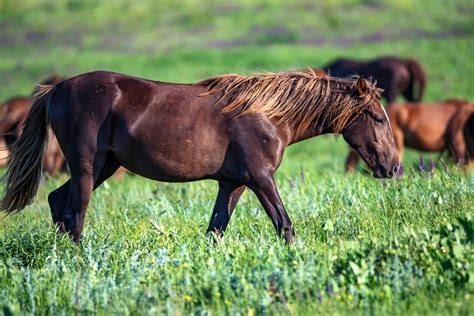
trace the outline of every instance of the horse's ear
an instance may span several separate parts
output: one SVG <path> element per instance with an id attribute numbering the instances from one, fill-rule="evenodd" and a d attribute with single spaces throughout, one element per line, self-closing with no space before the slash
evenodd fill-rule
<path id="1" fill-rule="evenodd" d="M 317 78 L 323 78 L 327 76 L 326 72 L 324 70 L 320 69 L 315 69 L 314 71 Z"/>
<path id="2" fill-rule="evenodd" d="M 356 85 L 360 96 L 364 96 L 368 94 L 368 85 L 366 80 L 361 76 L 360 76 L 357 81 Z"/>

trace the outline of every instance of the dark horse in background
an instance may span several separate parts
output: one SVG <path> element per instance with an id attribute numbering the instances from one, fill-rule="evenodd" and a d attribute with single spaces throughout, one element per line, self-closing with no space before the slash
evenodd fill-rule
<path id="1" fill-rule="evenodd" d="M 110 72 L 99 71 L 81 75 L 42 89 L 41 95 L 35 102 L 25 123 L 23 132 L 12 151 L 12 158 L 6 174 L 6 191 L 1 203 L 1 210 L 9 213 L 19 211 L 32 202 L 37 191 L 41 172 L 42 153 L 49 125 L 53 128 L 70 167 L 71 179 L 48 196 L 54 222 L 61 232 L 69 232 L 77 243 L 82 233 L 85 215 L 92 192 L 121 166 L 147 178 L 169 182 L 184 182 L 209 179 L 218 180 L 219 188 L 208 231 L 219 234 L 225 230 L 238 200 L 247 186 L 254 192 L 270 218 L 277 232 L 289 242 L 295 237 L 292 224 L 278 193 L 274 175 L 281 162 L 285 148 L 294 143 L 325 133 L 342 133 L 344 138 L 361 156 L 374 172 L 374 176 L 392 178 L 398 171 L 398 154 L 384 109 L 380 103 L 380 91 L 371 83 L 363 78 L 344 79 L 321 76 L 313 71 L 274 73 L 249 76 L 225 75 L 193 84 L 178 84 L 147 80 Z"/>
<path id="2" fill-rule="evenodd" d="M 0 141 L 2 143 L 2 152 L 3 156 L 0 162 L 0 166 L 6 165 L 7 163 L 8 152 L 13 144 L 19 137 L 21 133 L 21 127 L 25 121 L 34 101 L 33 93 L 37 93 L 37 87 L 33 92 L 31 96 L 17 96 L 6 100 L 0 108 Z M 49 140 L 44 157 L 43 170 L 46 173 L 52 175 L 59 171 L 67 169 L 65 157 L 62 153 L 56 138 L 52 132 L 50 131 Z M 56 74 L 53 74 L 41 82 L 39 86 L 46 85 L 57 84 L 65 78 Z"/>
<path id="3" fill-rule="evenodd" d="M 459 165 L 468 164 L 474 162 L 474 105 L 466 100 L 454 99 L 449 99 L 444 101 L 436 103 L 422 103 L 392 104 L 387 107 L 387 112 L 391 125 L 395 142 L 400 156 L 399 161 L 403 161 L 404 146 L 414 149 L 429 152 L 442 152 L 447 151 L 450 155 L 453 161 Z M 356 152 L 351 151 L 346 161 L 346 171 L 351 172 L 356 168 L 359 158 Z"/>
<path id="4" fill-rule="evenodd" d="M 410 58 L 388 57 L 380 57 L 372 60 L 362 61 L 344 58 L 338 59 L 321 68 L 332 76 L 339 77 L 346 77 L 352 75 L 359 75 L 375 79 L 379 88 L 384 89 L 382 96 L 386 98 L 388 104 L 392 103 L 396 101 L 397 96 L 403 95 L 407 101 L 418 102 L 422 100 L 426 85 L 426 76 L 422 66 L 415 60 Z"/>

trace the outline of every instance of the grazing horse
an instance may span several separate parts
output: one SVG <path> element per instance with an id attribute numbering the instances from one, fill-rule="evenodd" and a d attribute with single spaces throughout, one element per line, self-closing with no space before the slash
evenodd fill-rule
<path id="1" fill-rule="evenodd" d="M 325 133 L 341 133 L 346 141 L 355 148 L 373 170 L 375 177 L 393 178 L 399 170 L 398 154 L 384 109 L 380 103 L 380 91 L 370 82 L 362 78 L 345 79 L 319 76 L 314 71 L 255 74 L 250 76 L 224 75 L 193 84 L 179 84 L 147 80 L 110 72 L 98 71 L 80 75 L 55 85 L 43 88 L 25 123 L 24 131 L 14 148 L 12 159 L 6 174 L 6 191 L 0 205 L 1 210 L 8 213 L 21 210 L 33 200 L 38 187 L 42 151 L 49 123 L 53 128 L 70 167 L 71 179 L 48 196 L 53 220 L 62 232 L 70 232 L 75 242 L 79 242 L 83 227 L 85 215 L 92 192 L 121 166 L 150 179 L 169 182 L 186 182 L 207 179 L 218 180 L 219 190 L 207 232 L 219 234 L 225 230 L 238 200 L 247 186 L 254 192 L 270 218 L 278 234 L 290 242 L 294 236 L 292 224 L 278 193 L 274 175 L 281 162 L 285 148 L 294 143 Z"/>
<path id="2" fill-rule="evenodd" d="M 399 160 L 402 161 L 403 157 L 404 146 L 418 150 L 430 152 L 441 152 L 447 150 L 456 164 L 465 164 L 474 158 L 474 105 L 467 101 L 455 99 L 449 99 L 442 102 L 431 104 L 416 103 L 416 106 L 409 104 L 392 105 L 387 108 L 387 112 L 393 132 L 395 142 L 400 156 Z M 350 172 L 354 170 L 359 160 L 357 152 L 351 151 L 346 161 L 346 171 Z"/>
<path id="3" fill-rule="evenodd" d="M 426 76 L 422 67 L 416 60 L 408 58 L 404 59 L 396 57 L 382 57 L 371 60 L 362 61 L 340 58 L 321 68 L 332 76 L 341 77 L 357 74 L 366 77 L 371 77 L 375 79 L 379 88 L 384 89 L 382 96 L 386 98 L 388 104 L 395 102 L 398 95 L 403 95 L 407 101 L 413 101 L 418 102 L 422 100 L 424 91 L 426 86 Z M 415 84 L 417 87 L 415 94 Z"/>
<path id="4" fill-rule="evenodd" d="M 7 157 L 8 157 L 7 149 L 10 149 L 12 145 L 19 137 L 21 133 L 21 127 L 26 119 L 34 101 L 33 96 L 19 96 L 8 99 L 0 109 L 0 137 L 2 137 L 2 143 L 6 143 L 6 146 L 2 146 L 2 154 Z M 50 131 L 49 141 L 45 154 L 43 167 L 43 171 L 48 174 L 53 175 L 58 171 L 66 169 L 66 163 L 65 158 L 61 151 L 58 143 L 53 133 Z M 49 85 L 58 83 L 64 79 L 58 75 L 54 74 L 41 82 L 40 85 Z M 0 165 L 3 166 L 7 164 L 7 159 L 2 159 Z M 33 94 L 36 93 L 38 88 L 34 89 Z"/>

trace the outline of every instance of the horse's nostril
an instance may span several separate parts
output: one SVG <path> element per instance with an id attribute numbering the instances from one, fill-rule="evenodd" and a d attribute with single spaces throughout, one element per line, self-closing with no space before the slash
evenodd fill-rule
<path id="1" fill-rule="evenodd" d="M 397 175 L 399 171 L 400 168 L 398 164 L 396 165 L 392 168 L 392 175 Z"/>

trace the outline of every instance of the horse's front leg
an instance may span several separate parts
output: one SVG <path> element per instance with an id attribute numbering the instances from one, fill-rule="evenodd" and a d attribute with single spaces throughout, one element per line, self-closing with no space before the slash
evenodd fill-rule
<path id="1" fill-rule="evenodd" d="M 349 153 L 346 159 L 345 168 L 346 173 L 350 173 L 354 172 L 357 166 L 359 160 L 359 156 L 356 151 L 351 148 Z"/>
<path id="2" fill-rule="evenodd" d="M 219 189 L 216 201 L 214 208 L 207 231 L 207 233 L 214 233 L 218 235 L 222 234 L 225 230 L 229 222 L 236 205 L 240 197 L 245 190 L 245 186 L 241 186 L 234 184 L 230 184 L 223 182 L 219 182 Z"/>
<path id="3" fill-rule="evenodd" d="M 254 192 L 270 218 L 279 236 L 283 235 L 287 243 L 291 243 L 294 239 L 295 235 L 292 223 L 284 207 L 278 192 L 273 175 L 261 175 L 254 178 L 248 186 Z"/>

